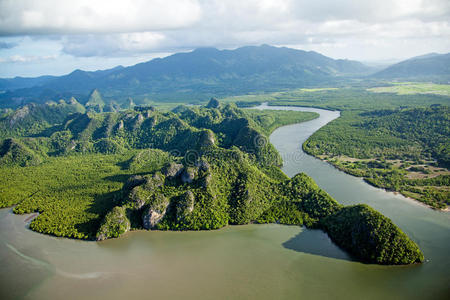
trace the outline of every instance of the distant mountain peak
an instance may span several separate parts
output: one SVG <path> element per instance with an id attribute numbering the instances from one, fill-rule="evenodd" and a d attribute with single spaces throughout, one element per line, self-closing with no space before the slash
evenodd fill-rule
<path id="1" fill-rule="evenodd" d="M 444 54 L 431 53 L 414 57 L 400 62 L 390 66 L 374 74 L 373 77 L 384 78 L 425 78 L 438 77 L 442 79 L 445 77 L 450 79 L 450 53 Z"/>
<path id="2" fill-rule="evenodd" d="M 90 94 L 88 101 L 85 106 L 89 109 L 97 112 L 101 112 L 102 111 L 104 106 L 105 106 L 105 102 L 104 102 L 100 93 L 98 90 L 99 89 L 94 89 Z"/>
<path id="3" fill-rule="evenodd" d="M 194 53 L 206 53 L 204 52 L 208 53 L 208 52 L 210 53 L 219 52 L 221 51 L 216 48 L 212 47 L 199 47 L 192 51 Z"/>
<path id="4" fill-rule="evenodd" d="M 167 95 L 177 95 L 175 99 L 180 100 L 190 97 L 201 99 L 215 95 L 219 96 L 253 92 L 315 86 L 336 81 L 335 77 L 366 74 L 372 70 L 359 62 L 346 60 L 336 60 L 313 51 L 306 51 L 284 47 L 277 47 L 264 44 L 257 46 L 246 46 L 231 50 L 221 50 L 211 47 L 198 48 L 190 52 L 176 54 L 127 67 L 118 66 L 112 69 L 92 72 L 88 71 L 76 70 L 69 74 L 48 81 L 36 90 L 18 91 L 17 95 L 9 93 L 17 99 L 27 92 L 30 99 L 36 94 L 47 95 L 47 100 L 52 99 L 53 95 L 76 95 L 80 99 L 86 99 L 85 95 L 89 94 L 87 103 L 88 107 L 94 105 L 104 106 L 105 104 L 97 89 L 108 91 L 107 95 L 114 95 L 115 99 L 124 103 L 128 96 L 137 99 L 151 97 L 157 99 L 162 99 Z M 106 99 L 108 103 L 112 99 Z"/>

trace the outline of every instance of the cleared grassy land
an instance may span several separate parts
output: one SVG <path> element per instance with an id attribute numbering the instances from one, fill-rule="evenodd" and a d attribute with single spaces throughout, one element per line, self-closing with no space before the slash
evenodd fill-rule
<path id="1" fill-rule="evenodd" d="M 368 89 L 368 91 L 379 93 L 394 93 L 400 95 L 428 94 L 433 94 L 437 95 L 450 96 L 450 85 L 446 84 L 421 83 L 405 82 L 401 83 L 391 82 L 392 86 L 388 86 L 378 87 Z"/>
<path id="2" fill-rule="evenodd" d="M 245 106 L 256 105 L 263 102 L 269 102 L 269 105 L 279 105 L 296 106 L 317 107 L 326 109 L 348 111 L 367 111 L 385 109 L 407 108 L 420 107 L 427 107 L 434 104 L 450 105 L 450 97 L 441 95 L 424 94 L 399 95 L 392 93 L 376 93 L 360 88 L 342 88 L 340 89 L 318 89 L 314 91 L 296 90 L 286 91 L 274 93 L 257 95 L 245 95 L 226 98 L 222 101 L 229 102 L 234 102 L 240 106 Z"/>

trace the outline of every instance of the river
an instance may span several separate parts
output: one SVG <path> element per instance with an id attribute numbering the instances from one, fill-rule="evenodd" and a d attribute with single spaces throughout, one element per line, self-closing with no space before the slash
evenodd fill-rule
<path id="1" fill-rule="evenodd" d="M 135 298 L 186 299 L 412 299 L 447 299 L 450 295 L 450 214 L 433 210 L 404 197 L 372 187 L 360 179 L 346 174 L 326 163 L 305 154 L 300 146 L 313 132 L 339 116 L 339 112 L 310 108 L 288 107 L 269 107 L 262 105 L 260 109 L 281 109 L 319 112 L 320 117 L 311 121 L 282 127 L 273 132 L 270 139 L 283 157 L 285 174 L 292 176 L 299 172 L 305 172 L 338 201 L 345 204 L 367 203 L 390 218 L 418 243 L 427 260 L 422 265 L 402 266 L 383 266 L 363 264 L 352 260 L 329 240 L 326 234 L 318 230 L 309 230 L 295 226 L 260 225 L 231 226 L 215 231 L 187 232 L 134 231 L 120 238 L 97 243 L 51 237 L 27 230 L 27 216 L 13 215 L 11 209 L 0 209 L 0 299 L 131 299 Z"/>

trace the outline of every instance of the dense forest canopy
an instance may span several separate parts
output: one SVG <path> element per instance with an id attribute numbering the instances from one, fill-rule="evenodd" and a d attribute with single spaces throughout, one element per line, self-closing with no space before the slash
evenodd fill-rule
<path id="1" fill-rule="evenodd" d="M 0 202 L 3 207 L 15 204 L 14 213 L 41 212 L 32 222 L 30 228 L 39 232 L 75 238 L 100 240 L 117 237 L 129 230 L 138 229 L 183 230 L 217 229 L 229 224 L 276 223 L 299 225 L 325 230 L 334 241 L 362 261 L 384 264 L 409 264 L 423 261 L 423 255 L 417 246 L 388 219 L 373 210 L 365 211 L 362 219 L 350 215 L 347 219 L 354 227 L 344 227 L 340 221 L 345 208 L 317 186 L 305 173 L 289 178 L 278 168 L 282 163 L 281 157 L 267 137 L 274 129 L 282 125 L 310 120 L 318 116 L 314 113 L 263 111 L 244 111 L 231 104 L 224 105 L 212 98 L 206 107 L 180 106 L 168 112 L 162 112 L 152 107 L 139 107 L 119 112 L 99 113 L 94 111 L 69 113 L 66 108 L 79 107 L 76 103 L 60 103 L 57 107 L 67 114 L 64 120 L 53 120 L 46 112 L 53 112 L 55 104 L 35 106 L 19 114 L 20 118 L 37 122 L 42 125 L 30 131 L 19 127 L 8 132 L 6 124 L 17 117 L 17 111 L 8 113 L 2 119 L 4 138 L 1 148 L 0 168 L 3 175 L 0 179 Z M 350 234 L 361 223 L 366 224 L 365 230 L 350 244 L 336 233 L 344 231 Z M 386 242 L 385 234 L 397 242 L 391 244 Z M 374 236 L 378 237 L 365 245 L 358 241 L 370 240 Z M 14 185 L 9 184 L 9 178 L 14 178 Z M 372 220 L 377 220 L 377 226 L 372 226 Z M 95 103 L 100 104 L 94 92 Z M 376 243 L 379 247 L 373 248 L 371 243 Z"/>
<path id="2" fill-rule="evenodd" d="M 355 87 L 343 88 L 302 89 L 258 95 L 250 95 L 226 98 L 226 101 L 234 101 L 241 106 L 255 105 L 262 102 L 267 102 L 271 105 L 311 106 L 341 111 L 341 117 L 323 127 L 312 135 L 303 145 L 305 151 L 329 162 L 338 168 L 353 175 L 362 177 L 370 184 L 393 191 L 400 192 L 404 195 L 416 199 L 436 208 L 446 208 L 450 198 L 448 186 L 450 173 L 448 167 L 449 151 L 449 111 L 450 99 L 448 95 L 449 85 L 403 83 L 391 83 L 390 87 L 384 87 L 382 92 L 377 88 L 364 89 Z"/>

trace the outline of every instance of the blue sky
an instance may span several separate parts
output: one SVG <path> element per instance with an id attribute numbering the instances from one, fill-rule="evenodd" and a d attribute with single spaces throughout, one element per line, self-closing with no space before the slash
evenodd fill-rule
<path id="1" fill-rule="evenodd" d="M 338 0 L 184 0 L 96 0 L 60 1 L 52 0 L 0 0 L 0 77 L 55 75 L 66 74 L 76 69 L 93 70 L 109 68 L 119 65 L 130 65 L 182 51 L 188 51 L 200 47 L 235 48 L 240 46 L 266 44 L 291 47 L 306 50 L 313 50 L 334 58 L 344 58 L 368 61 L 398 60 L 432 52 L 445 53 L 450 52 L 450 0 L 380 0 L 376 1 Z"/>

